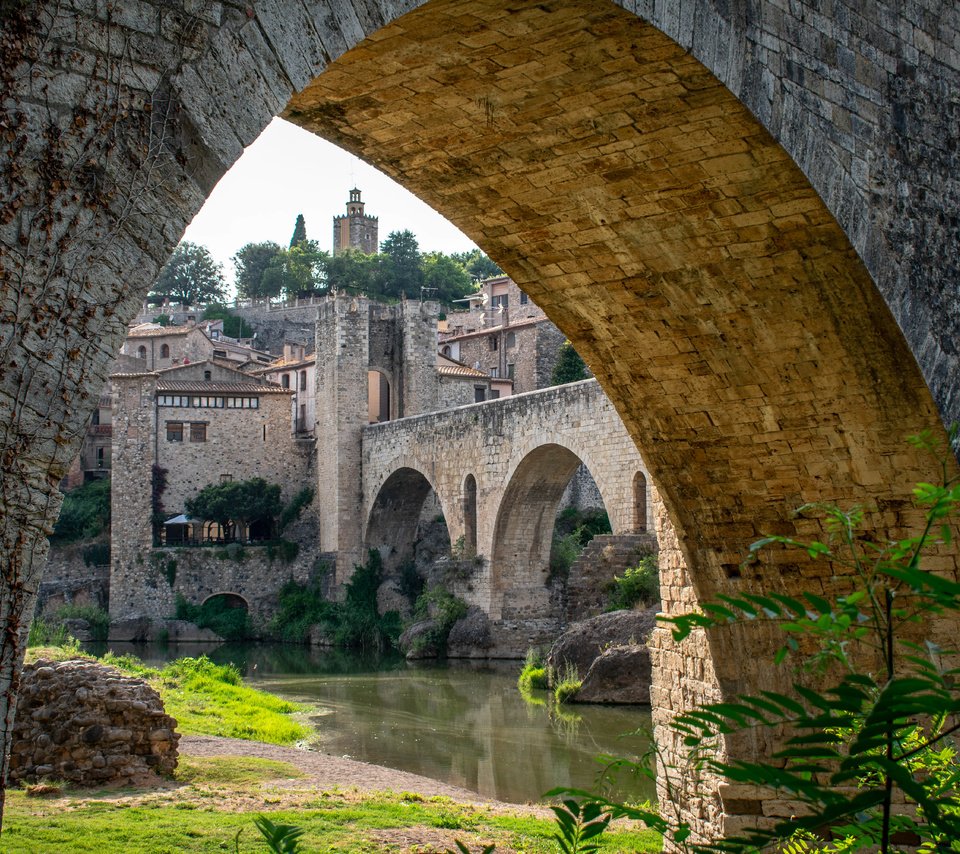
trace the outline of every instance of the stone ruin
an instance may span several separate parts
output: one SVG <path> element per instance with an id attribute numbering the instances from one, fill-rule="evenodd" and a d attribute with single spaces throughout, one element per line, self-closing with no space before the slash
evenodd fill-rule
<path id="1" fill-rule="evenodd" d="M 56 778 L 80 785 L 125 785 L 143 782 L 145 777 L 172 774 L 177 764 L 179 734 L 175 731 L 176 721 L 166 714 L 159 694 L 142 680 L 124 675 L 113 668 L 89 660 L 73 660 L 57 663 L 47 660 L 40 660 L 24 668 L 14 728 L 9 777 L 11 784 Z"/>

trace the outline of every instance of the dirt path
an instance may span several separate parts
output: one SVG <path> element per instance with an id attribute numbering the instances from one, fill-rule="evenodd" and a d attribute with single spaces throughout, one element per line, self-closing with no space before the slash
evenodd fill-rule
<path id="1" fill-rule="evenodd" d="M 418 775 L 350 759 L 307 750 L 258 742 L 203 735 L 182 736 L 178 746 L 180 753 L 192 757 L 241 756 L 261 758 L 289 763 L 306 775 L 309 784 L 321 789 L 354 787 L 359 790 L 372 792 L 376 791 L 413 792 L 427 797 L 438 795 L 449 797 L 457 802 L 492 807 L 497 810 L 547 816 L 552 815 L 545 808 L 531 805 L 516 805 L 485 798 L 475 792 Z M 300 779 L 297 785 L 302 785 L 306 780 Z"/>

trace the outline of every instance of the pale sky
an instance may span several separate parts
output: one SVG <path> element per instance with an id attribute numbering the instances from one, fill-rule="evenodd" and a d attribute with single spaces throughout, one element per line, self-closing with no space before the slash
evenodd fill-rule
<path id="1" fill-rule="evenodd" d="M 344 213 L 349 191 L 354 185 L 361 190 L 367 213 L 379 217 L 379 237 L 382 242 L 390 232 L 409 229 L 417 238 L 421 251 L 459 252 L 475 248 L 472 241 L 423 202 L 371 166 L 322 139 L 276 117 L 221 180 L 182 238 L 206 246 L 223 268 L 226 281 L 232 288 L 234 272 L 230 257 L 247 242 L 273 241 L 287 247 L 299 212 L 305 216 L 308 237 L 318 242 L 321 250 L 332 250 L 332 216 Z"/>

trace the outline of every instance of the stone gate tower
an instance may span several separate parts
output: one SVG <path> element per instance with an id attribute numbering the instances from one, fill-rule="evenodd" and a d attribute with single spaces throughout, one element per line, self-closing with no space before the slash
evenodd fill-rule
<path id="1" fill-rule="evenodd" d="M 316 331 L 317 488 L 320 523 L 320 548 L 326 553 L 337 553 L 335 585 L 339 586 L 349 579 L 354 565 L 362 559 L 364 520 L 362 516 L 362 430 L 368 423 L 407 417 L 437 410 L 439 387 L 436 369 L 438 304 L 404 300 L 394 305 L 381 305 L 362 297 L 334 294 L 319 306 Z"/>
<path id="2" fill-rule="evenodd" d="M 337 255 L 347 249 L 358 250 L 366 254 L 376 254 L 379 248 L 378 235 L 378 217 L 365 214 L 360 190 L 354 187 L 350 192 L 345 215 L 338 215 L 333 217 L 333 254 Z"/>

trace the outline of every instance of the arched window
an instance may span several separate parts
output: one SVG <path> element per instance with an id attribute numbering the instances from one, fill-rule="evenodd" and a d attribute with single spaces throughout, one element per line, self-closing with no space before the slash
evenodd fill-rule
<path id="1" fill-rule="evenodd" d="M 286 373 L 281 376 L 281 384 L 283 388 L 290 388 L 290 375 Z"/>
<path id="2" fill-rule="evenodd" d="M 168 344 L 164 343 L 161 347 L 161 358 L 166 359 L 170 357 L 170 349 Z"/>
<path id="3" fill-rule="evenodd" d="M 299 389 L 305 391 L 307 388 L 307 370 L 300 371 L 300 378 Z"/>
<path id="4" fill-rule="evenodd" d="M 145 346 L 140 346 L 138 349 L 138 358 L 145 361 L 147 358 L 147 350 Z"/>
<path id="5" fill-rule="evenodd" d="M 447 356 L 445 357 L 450 357 L 451 353 L 451 349 L 449 345 L 444 345 L 442 349 L 442 355 Z"/>

